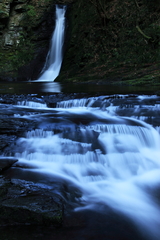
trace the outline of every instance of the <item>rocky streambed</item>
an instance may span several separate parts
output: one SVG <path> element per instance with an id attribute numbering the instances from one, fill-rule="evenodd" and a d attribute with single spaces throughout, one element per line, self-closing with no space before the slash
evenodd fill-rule
<path id="1" fill-rule="evenodd" d="M 54 193 L 53 193 L 51 189 L 47 189 L 46 186 L 41 186 L 33 183 L 33 182 L 16 179 L 6 179 L 2 177 L 0 179 L 0 188 L 1 186 L 0 195 L 1 204 L 0 209 L 0 226 L 17 225 L 49 225 L 58 226 L 62 225 L 63 207 L 63 202 L 60 196 Z"/>
<path id="2" fill-rule="evenodd" d="M 63 209 L 63 201 L 60 195 L 56 194 L 53 190 L 48 188 L 48 190 L 46 186 L 36 184 L 31 181 L 27 181 L 19 179 L 12 179 L 12 176 L 8 177 L 9 178 L 4 177 L 6 171 L 13 167 L 16 162 L 18 162 L 18 159 L 13 157 L 14 148 L 18 137 L 23 136 L 24 132 L 28 130 L 34 129 L 36 124 L 34 121 L 29 121 L 15 118 L 13 114 L 19 114 L 14 111 L 14 105 L 19 101 L 26 100 L 27 98 L 31 100 L 31 96 L 17 95 L 6 95 L 1 95 L 0 98 L 1 105 L 0 108 L 0 155 L 1 153 L 0 162 L 0 226 L 25 225 L 49 225 L 60 226 L 62 225 Z"/>
<path id="3" fill-rule="evenodd" d="M 9 231 L 13 233 L 17 227 L 26 228 L 30 228 L 29 231 L 34 232 L 33 227 L 31 231 L 31 226 L 52 227 L 51 232 L 56 229 L 68 227 L 81 227 L 84 225 L 85 217 L 76 213 L 70 216 L 73 208 L 66 200 L 64 197 L 65 187 L 62 183 L 51 186 L 46 185 L 48 184 L 38 183 L 35 179 L 32 181 L 31 173 L 23 173 L 23 168 L 28 169 L 32 168 L 34 166 L 19 164 L 18 158 L 14 157 L 17 146 L 17 142 L 18 138 L 23 137 L 27 131 L 31 131 L 37 128 L 38 124 L 38 121 L 31 119 L 23 118 L 23 115 L 35 114 L 35 110 L 31 108 L 25 108 L 25 102 L 32 102 L 50 107 L 55 107 L 57 102 L 65 100 L 74 99 L 75 97 L 82 98 L 87 95 L 83 93 L 71 94 L 56 94 L 40 96 L 36 94 L 1 94 L 0 97 L 0 228 L 5 236 L 9 237 L 7 228 L 9 227 Z M 45 109 L 36 109 L 36 113 L 45 113 Z M 16 108 L 19 103 L 24 104 L 24 108 Z M 15 175 L 16 170 L 19 176 L 15 177 Z M 22 179 L 22 178 L 31 179 L 31 181 Z M 61 192 L 63 189 L 63 197 Z M 35 234 L 33 238 L 36 238 Z M 43 236 L 42 231 L 41 234 Z"/>
<path id="4" fill-rule="evenodd" d="M 66 240 L 70 239 L 75 240 L 105 239 L 116 240 L 137 240 L 160 239 L 157 227 L 159 223 L 159 167 L 156 156 L 159 152 L 159 106 L 160 100 L 158 95 L 117 94 L 109 95 L 102 95 L 97 93 L 72 93 L 4 94 L 0 94 L 0 232 L 2 240 L 26 240 L 31 239 Z M 113 156 L 113 163 L 108 161 L 109 155 Z M 147 156 L 143 151 L 145 146 L 147 150 Z M 135 205 L 136 200 L 140 200 L 139 204 Z M 112 146 L 109 150 L 105 146 Z M 126 214 L 126 208 L 130 215 Z M 100 190 L 96 196 L 97 189 Z M 147 231 L 152 235 L 147 235 Z"/>

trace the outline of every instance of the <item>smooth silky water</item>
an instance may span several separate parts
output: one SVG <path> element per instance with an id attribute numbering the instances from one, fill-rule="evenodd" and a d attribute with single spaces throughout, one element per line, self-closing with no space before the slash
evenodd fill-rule
<path id="1" fill-rule="evenodd" d="M 159 194 L 160 188 L 160 98 L 156 95 L 116 94 L 112 95 L 101 95 L 97 96 L 69 100 L 58 102 L 55 108 L 49 108 L 45 101 L 45 97 L 41 96 L 43 103 L 40 103 L 35 100 L 18 102 L 14 107 L 18 113 L 14 114 L 15 118 L 31 119 L 37 121 L 37 129 L 26 132 L 25 136 L 17 140 L 14 156 L 20 160 L 15 166 L 15 169 L 23 167 L 23 173 L 17 176 L 18 172 L 13 170 L 12 176 L 30 180 L 31 176 L 42 175 L 35 181 L 47 184 L 51 187 L 56 181 L 67 186 L 68 195 L 78 191 L 78 196 L 75 194 L 74 200 L 69 198 L 70 203 L 73 207 L 74 211 L 85 211 L 89 210 L 105 214 L 110 209 L 120 215 L 128 218 L 142 235 L 144 239 L 158 240 L 160 236 L 160 198 Z M 24 108 L 27 112 L 24 116 Z M 25 168 L 28 165 L 31 169 Z"/>
<path id="2" fill-rule="evenodd" d="M 56 5 L 56 16 L 55 27 L 51 41 L 51 46 L 46 59 L 46 62 L 42 70 L 42 71 L 41 75 L 37 81 L 53 81 L 59 74 L 62 62 L 63 56 L 63 46 L 64 42 L 65 24 L 65 18 L 66 6 L 62 6 Z"/>

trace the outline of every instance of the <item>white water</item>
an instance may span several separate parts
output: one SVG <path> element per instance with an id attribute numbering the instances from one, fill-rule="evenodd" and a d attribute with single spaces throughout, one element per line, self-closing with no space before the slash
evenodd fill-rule
<path id="1" fill-rule="evenodd" d="M 17 104 L 17 105 L 27 107 L 34 108 L 38 108 L 42 109 L 43 108 L 47 108 L 47 107 L 46 103 L 42 103 L 31 101 L 19 101 Z"/>
<path id="2" fill-rule="evenodd" d="M 159 125 L 155 128 L 141 120 L 131 117 L 126 116 L 128 109 L 125 109 L 125 116 L 118 116 L 117 111 L 123 107 L 117 106 L 113 106 L 113 99 L 102 97 L 103 103 L 109 101 L 105 108 L 100 103 L 100 107 L 91 107 L 99 98 L 94 98 L 65 101 L 57 104 L 52 121 L 51 109 L 48 109 L 49 115 L 43 115 L 41 120 L 39 115 L 38 120 L 43 122 L 43 127 L 49 120 L 48 128 L 53 121 L 54 125 L 53 129 L 48 130 L 44 129 L 38 129 L 27 132 L 25 137 L 18 140 L 17 144 L 21 150 L 14 155 L 19 159 L 19 163 L 28 163 L 38 167 L 32 171 L 46 173 L 54 179 L 58 179 L 71 186 L 75 186 L 83 194 L 79 200 L 83 205 L 76 208 L 75 211 L 79 211 L 83 209 L 92 209 L 99 212 L 102 206 L 106 206 L 130 218 L 140 231 L 145 235 L 145 239 L 156 240 L 160 239 L 160 203 L 157 195 L 160 189 L 160 144 Z M 139 106 L 137 101 L 133 107 L 133 113 L 139 111 L 155 109 L 156 104 L 152 106 L 146 104 Z M 31 103 L 27 103 L 28 107 L 36 107 Z M 60 133 L 55 134 L 54 129 L 59 129 Z M 139 98 L 141 103 L 145 96 Z M 55 124 L 55 119 L 60 122 Z M 37 117 L 33 114 L 33 119 Z M 144 120 L 148 118 L 145 115 Z M 85 118 L 88 122 L 84 122 Z"/>
<path id="3" fill-rule="evenodd" d="M 57 4 L 56 7 L 56 23 L 54 32 L 52 37 L 51 44 L 51 48 L 47 56 L 46 62 L 44 68 L 43 67 L 43 72 L 38 81 L 54 81 L 55 79 L 59 74 L 62 62 L 63 56 L 63 46 L 64 40 L 65 22 L 65 18 L 66 6 L 61 6 L 60 8 Z"/>

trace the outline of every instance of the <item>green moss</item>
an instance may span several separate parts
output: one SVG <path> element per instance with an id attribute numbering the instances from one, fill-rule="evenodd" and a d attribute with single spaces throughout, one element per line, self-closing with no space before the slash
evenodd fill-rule
<path id="1" fill-rule="evenodd" d="M 31 5 L 27 5 L 26 7 L 27 13 L 27 15 L 31 18 L 35 17 L 36 15 L 36 11 L 35 7 Z"/>
<path id="2" fill-rule="evenodd" d="M 0 59 L 3 61 L 0 61 L 0 74 L 5 74 L 9 76 L 11 74 L 12 76 L 16 76 L 18 68 L 24 65 L 29 63 L 33 58 L 34 52 L 34 45 L 29 39 L 27 40 L 23 40 L 23 37 L 20 41 L 19 45 L 14 48 L 7 51 L 3 49 L 1 49 L 0 54 Z"/>
<path id="3" fill-rule="evenodd" d="M 125 80 L 125 84 L 133 86 L 160 86 L 160 76 L 157 76 L 155 77 L 151 75 L 147 75 L 145 76 L 140 78 L 136 78 L 131 80 Z"/>

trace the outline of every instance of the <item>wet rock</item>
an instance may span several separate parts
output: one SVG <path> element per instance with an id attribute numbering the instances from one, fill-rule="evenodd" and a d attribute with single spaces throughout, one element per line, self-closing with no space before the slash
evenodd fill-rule
<path id="1" fill-rule="evenodd" d="M 0 95 L 0 101 L 1 105 L 0 112 L 0 154 L 5 153 L 3 154 L 8 154 L 8 153 L 12 154 L 14 151 L 15 145 L 14 145 L 18 137 L 19 136 L 23 136 L 26 131 L 31 130 L 36 127 L 35 126 L 35 121 L 30 120 L 21 118 L 26 111 L 21 111 L 21 114 L 19 114 L 19 109 L 10 108 L 10 104 L 16 104 L 17 101 L 24 100 L 24 96 L 23 95 L 19 96 L 10 95 L 6 94 L 7 95 Z M 11 156 L 13 155 L 8 155 Z"/>
<path id="2" fill-rule="evenodd" d="M 17 137 L 13 135 L 8 136 L 7 134 L 3 134 L 1 135 L 0 136 L 0 155 L 2 153 L 3 149 L 4 149 L 9 146 L 11 147 L 12 143 L 14 143 L 16 141 Z"/>
<path id="3" fill-rule="evenodd" d="M 16 134 L 16 135 L 22 132 L 25 132 L 28 128 L 30 124 L 26 120 L 16 119 L 17 118 L 13 119 L 8 119 L 10 118 L 6 119 L 8 118 L 4 119 L 0 119 L 0 124 L 2 124 L 1 128 L 0 126 L 1 132 L 1 133 L 6 134 L 6 133 L 9 134 Z"/>
<path id="4" fill-rule="evenodd" d="M 0 180 L 0 226 L 17 225 L 51 225 L 56 227 L 61 226 L 62 222 L 63 212 L 63 202 L 61 197 L 46 186 L 40 185 L 35 184 L 31 182 L 17 179 L 8 180 L 1 177 Z"/>
<path id="5" fill-rule="evenodd" d="M 0 157 L 0 172 L 9 168 L 16 162 L 18 161 L 18 159 L 10 157 Z"/>

